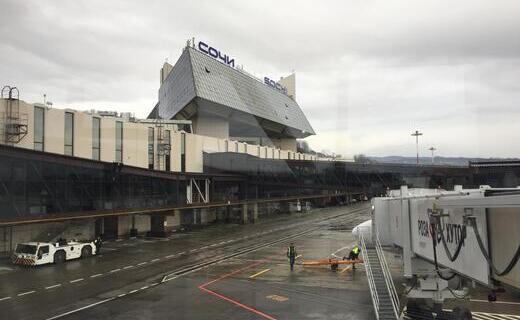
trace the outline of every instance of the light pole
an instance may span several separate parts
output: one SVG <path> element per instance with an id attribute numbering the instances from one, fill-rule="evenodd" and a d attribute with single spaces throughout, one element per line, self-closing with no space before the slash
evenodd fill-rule
<path id="1" fill-rule="evenodd" d="M 432 151 L 431 152 L 431 156 L 432 164 L 434 164 L 434 151 L 437 150 L 437 149 L 432 146 L 432 148 L 431 146 L 428 150 Z"/>
<path id="2" fill-rule="evenodd" d="M 416 162 L 418 166 L 419 164 L 419 155 L 418 138 L 420 136 L 424 134 L 420 133 L 417 129 L 415 132 L 411 134 L 411 136 L 415 136 L 416 138 L 416 152 L 417 156 L 416 157 Z"/>

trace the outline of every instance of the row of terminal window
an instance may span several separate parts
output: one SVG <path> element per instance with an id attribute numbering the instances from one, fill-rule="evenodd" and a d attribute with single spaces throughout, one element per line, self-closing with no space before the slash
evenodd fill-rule
<path id="1" fill-rule="evenodd" d="M 44 151 L 44 137 L 45 115 L 45 109 L 40 107 L 35 107 L 34 112 L 34 149 L 38 151 Z M 64 119 L 64 155 L 74 156 L 74 114 L 70 112 L 65 112 Z M 92 160 L 101 160 L 101 119 L 97 117 L 92 117 Z M 123 162 L 123 122 L 116 120 L 115 127 L 115 162 Z M 155 168 L 154 161 L 154 152 L 155 144 L 154 133 L 155 129 L 152 127 L 148 129 L 148 168 L 151 169 L 162 169 L 161 163 Z M 181 171 L 185 172 L 185 143 L 186 141 L 185 134 L 181 134 Z M 170 148 L 162 152 L 164 156 L 164 170 L 171 171 L 170 160 Z M 169 147 L 171 143 L 171 137 L 170 130 L 165 130 L 163 139 Z M 163 148 L 164 144 L 160 146 L 158 143 L 157 148 Z"/>

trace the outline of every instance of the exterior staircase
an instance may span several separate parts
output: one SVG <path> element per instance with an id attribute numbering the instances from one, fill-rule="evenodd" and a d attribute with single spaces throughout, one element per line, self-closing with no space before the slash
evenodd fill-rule
<path id="1" fill-rule="evenodd" d="M 366 242 L 362 232 L 360 232 L 360 241 L 362 249 L 363 258 L 372 299 L 375 313 L 378 320 L 395 320 L 399 319 L 399 301 L 395 287 L 379 240 L 376 233 L 374 244 Z"/>

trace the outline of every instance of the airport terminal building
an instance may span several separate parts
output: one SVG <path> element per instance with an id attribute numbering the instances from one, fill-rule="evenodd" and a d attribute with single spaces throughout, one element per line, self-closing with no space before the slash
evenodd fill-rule
<path id="1" fill-rule="evenodd" d="M 165 63 L 161 71 L 161 86 L 159 90 L 158 103 L 149 118 L 191 120 L 196 134 L 273 147 L 296 152 L 296 138 L 304 138 L 316 134 L 295 99 L 294 74 L 280 81 L 291 90 L 279 90 L 237 68 L 232 67 L 191 46 L 187 46 L 174 66 Z M 204 50 L 203 42 L 199 42 L 197 46 Z M 278 87 L 286 89 L 282 84 Z"/>
<path id="2" fill-rule="evenodd" d="M 295 99 L 294 74 L 273 85 L 265 83 L 242 70 L 220 61 L 191 43 L 185 47 L 178 61 L 173 65 L 166 63 L 161 68 L 158 101 L 146 119 L 137 119 L 132 114 L 109 111 L 62 109 L 39 103 L 28 103 L 20 99 L 18 89 L 7 86 L 3 88 L 0 103 L 0 151 L 2 165 L 0 169 L 0 210 L 5 242 L 0 245 L 0 251 L 7 251 L 19 240 L 31 240 L 35 233 L 44 234 L 48 224 L 49 234 L 57 234 L 62 228 L 55 223 L 15 226 L 22 223 L 80 215 L 112 212 L 114 216 L 79 220 L 69 225 L 69 231 L 86 239 L 100 233 L 121 236 L 132 232 L 145 233 L 150 231 L 154 225 L 164 225 L 171 229 L 190 222 L 209 223 L 219 218 L 215 210 L 190 210 L 184 218 L 180 211 L 166 211 L 157 222 L 152 215 L 138 214 L 126 214 L 129 210 L 194 204 L 200 201 L 208 203 L 211 188 L 211 201 L 244 198 L 242 178 L 223 175 L 205 175 L 205 154 L 240 154 L 249 159 L 291 161 L 318 161 L 317 155 L 297 153 L 296 140 L 315 133 Z M 274 196 L 276 191 L 262 189 L 267 196 Z"/>
<path id="3" fill-rule="evenodd" d="M 296 101 L 295 78 L 294 74 L 276 81 L 266 77 L 259 79 L 240 68 L 230 56 L 201 41 L 189 41 L 175 64 L 165 63 L 161 69 L 157 103 L 152 107 L 147 119 L 138 119 L 129 113 L 90 110 L 81 111 L 70 108 L 55 108 L 48 104 L 23 102 L 16 87 L 4 86 L 0 103 L 0 254 L 10 252 L 17 243 L 29 241 L 52 241 L 60 238 L 91 239 L 98 235 L 110 238 L 141 234 L 160 236 L 184 226 L 199 226 L 219 221 L 242 223 L 255 222 L 264 215 L 284 213 L 308 207 L 362 200 L 402 185 L 431 188 L 444 187 L 450 189 L 456 184 L 468 186 L 486 184 L 497 186 L 516 186 L 520 172 L 519 166 L 485 168 L 353 163 L 297 152 L 297 139 L 316 134 Z"/>

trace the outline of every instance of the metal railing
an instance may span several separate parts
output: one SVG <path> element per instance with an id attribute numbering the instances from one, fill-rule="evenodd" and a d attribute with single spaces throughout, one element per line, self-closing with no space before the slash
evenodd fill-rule
<path id="1" fill-rule="evenodd" d="M 361 244 L 363 257 L 363 262 L 365 266 L 368 281 L 373 304 L 375 313 L 378 320 L 379 318 L 379 298 L 377 293 L 377 289 L 375 283 L 369 258 L 363 233 L 360 229 L 359 231 L 359 239 Z"/>
<path id="2" fill-rule="evenodd" d="M 391 299 L 392 305 L 396 319 L 399 319 L 399 298 L 389 269 L 379 238 L 377 230 L 375 236 L 376 243 L 375 244 L 376 250 L 380 261 L 384 279 Z"/>

